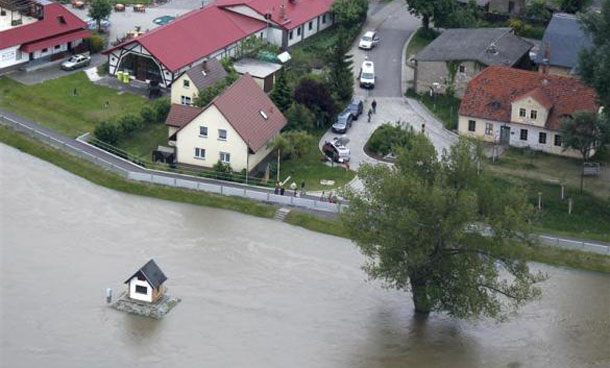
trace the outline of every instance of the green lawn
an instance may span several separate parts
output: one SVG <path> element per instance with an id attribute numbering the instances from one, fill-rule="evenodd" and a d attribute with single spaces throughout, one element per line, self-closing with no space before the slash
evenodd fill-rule
<path id="1" fill-rule="evenodd" d="M 1 107 L 43 124 L 61 133 L 71 137 L 75 137 L 85 132 L 91 132 L 98 121 L 117 117 L 126 113 L 138 113 L 147 101 L 145 98 L 126 93 L 121 94 L 116 90 L 91 83 L 83 72 L 79 72 L 31 86 L 22 84 L 7 77 L 0 77 L 0 107 Z M 105 102 L 109 102 L 109 107 L 105 108 Z M 76 88 L 77 95 L 73 96 Z"/>
<path id="2" fill-rule="evenodd" d="M 153 124 L 147 126 L 142 130 L 135 133 L 129 138 L 120 139 L 116 146 L 121 149 L 143 160 L 151 160 L 151 154 L 159 145 L 168 146 L 168 129 L 166 125 L 161 123 Z"/>
<path id="3" fill-rule="evenodd" d="M 406 54 L 406 60 L 413 56 L 418 52 L 424 48 L 439 35 L 433 30 L 426 30 L 421 26 L 415 33 L 412 38 L 407 47 Z"/>
<path id="4" fill-rule="evenodd" d="M 442 94 L 437 94 L 433 97 L 426 93 L 418 94 L 414 93 L 412 90 L 408 90 L 406 96 L 417 99 L 421 102 L 438 118 L 442 121 L 446 129 L 453 130 L 457 130 L 458 120 L 458 112 L 461 101 L 459 98 Z"/>
<path id="5" fill-rule="evenodd" d="M 335 167 L 328 166 L 320 160 L 323 155 L 318 148 L 317 143 L 319 139 L 316 139 L 316 143 L 311 148 L 304 156 L 298 159 L 290 160 L 281 162 L 281 176 L 283 180 L 289 176 L 291 176 L 289 183 L 295 182 L 299 185 L 304 180 L 306 184 L 305 191 L 320 191 L 343 186 L 355 177 L 355 172 L 347 169 L 343 166 L 335 165 Z M 335 184 L 332 186 L 321 185 L 319 181 L 323 179 L 334 180 Z"/>

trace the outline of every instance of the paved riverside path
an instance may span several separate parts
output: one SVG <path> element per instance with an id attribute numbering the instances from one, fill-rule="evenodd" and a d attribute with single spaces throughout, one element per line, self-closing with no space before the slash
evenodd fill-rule
<path id="1" fill-rule="evenodd" d="M 35 122 L 0 108 L 0 118 L 5 117 L 23 125 L 31 129 L 45 134 L 66 145 L 74 147 L 91 155 L 99 159 L 107 162 L 125 171 L 143 174 L 152 174 L 172 179 L 186 179 L 200 183 L 220 185 L 227 188 L 245 189 L 267 194 L 274 194 L 274 188 L 263 187 L 213 179 L 154 170 L 146 169 L 131 162 L 118 157 L 110 153 L 79 141 L 65 136 L 55 131 Z M 321 198 L 317 195 L 306 195 L 298 197 L 306 199 L 317 200 Z M 307 209 L 308 212 L 316 213 L 321 212 L 314 209 Z M 286 197 L 291 197 L 290 192 L 288 189 Z"/>

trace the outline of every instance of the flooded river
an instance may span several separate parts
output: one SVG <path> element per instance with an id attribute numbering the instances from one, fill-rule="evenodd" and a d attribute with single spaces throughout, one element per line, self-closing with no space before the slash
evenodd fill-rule
<path id="1" fill-rule="evenodd" d="M 434 313 L 426 321 L 414 317 L 409 294 L 385 289 L 378 282 L 368 282 L 360 267 L 364 259 L 348 240 L 315 233 L 282 223 L 224 211 L 132 196 L 101 188 L 42 161 L 0 144 L 1 205 L 0 250 L 0 366 L 8 368 L 33 367 L 308 367 L 608 367 L 610 363 L 610 275 L 536 265 L 551 276 L 543 285 L 543 298 L 528 305 L 506 323 L 457 321 Z M 104 288 L 112 287 L 116 295 L 124 288 L 123 281 L 152 256 L 168 276 L 169 293 L 184 300 L 161 321 L 120 313 L 105 306 Z"/>

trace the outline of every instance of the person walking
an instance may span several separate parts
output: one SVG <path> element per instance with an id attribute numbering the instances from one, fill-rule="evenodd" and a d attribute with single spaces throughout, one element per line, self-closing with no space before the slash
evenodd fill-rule
<path id="1" fill-rule="evenodd" d="M 281 195 L 283 196 L 285 192 L 285 189 L 283 185 L 280 187 L 280 195 Z"/>
<path id="2" fill-rule="evenodd" d="M 367 114 L 368 116 L 368 123 L 372 122 L 371 121 L 371 117 L 373 113 L 371 109 L 369 109 Z"/>
<path id="3" fill-rule="evenodd" d="M 373 114 L 377 113 L 376 112 L 377 103 L 375 99 L 372 102 L 371 107 L 372 105 Z"/>
<path id="4" fill-rule="evenodd" d="M 280 191 L 280 184 L 278 180 L 275 185 L 275 187 L 274 194 L 278 195 Z"/>
<path id="5" fill-rule="evenodd" d="M 305 181 L 302 181 L 301 186 L 301 197 L 305 195 Z"/>

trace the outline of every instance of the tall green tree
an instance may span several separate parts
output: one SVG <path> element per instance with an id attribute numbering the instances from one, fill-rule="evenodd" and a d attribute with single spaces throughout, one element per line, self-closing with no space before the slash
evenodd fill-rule
<path id="1" fill-rule="evenodd" d="M 348 29 L 353 29 L 366 20 L 368 8 L 368 0 L 335 0 L 331 7 L 331 11 L 334 15 L 336 24 L 341 28 Z"/>
<path id="2" fill-rule="evenodd" d="M 550 19 L 552 15 L 550 11 L 549 11 L 547 7 L 546 0 L 534 0 L 525 6 L 525 15 L 529 18 L 537 20 L 542 22 L 546 22 Z"/>
<path id="3" fill-rule="evenodd" d="M 607 117 L 609 116 L 610 106 L 610 0 L 603 0 L 601 12 L 588 12 L 580 17 L 580 23 L 585 32 L 592 38 L 593 45 L 580 51 L 579 58 L 579 72 L 584 82 L 596 90 L 599 97 L 600 104 L 605 107 Z"/>
<path id="4" fill-rule="evenodd" d="M 591 4 L 593 0 L 555 0 L 555 2 L 561 11 L 569 13 L 573 13 L 582 12 L 586 10 Z"/>
<path id="5" fill-rule="evenodd" d="M 350 43 L 350 39 L 346 31 L 340 30 L 337 40 L 332 48 L 327 61 L 329 67 L 329 71 L 327 76 L 327 80 L 331 90 L 338 100 L 342 102 L 346 102 L 350 100 L 353 95 L 354 89 L 353 70 L 353 63 L 352 56 L 349 52 L 351 47 Z"/>
<path id="6" fill-rule="evenodd" d="M 541 293 L 534 283 L 544 279 L 543 275 L 531 273 L 523 254 L 529 240 L 530 228 L 527 221 L 532 215 L 532 208 L 519 188 L 499 188 L 485 172 L 479 170 L 477 153 L 470 143 L 461 141 L 439 159 L 433 145 L 421 134 L 413 137 L 413 144 L 399 153 L 395 167 L 363 165 L 357 173 L 363 184 L 362 191 L 345 193 L 351 204 L 341 218 L 349 234 L 367 258 L 364 268 L 370 277 L 385 281 L 390 287 L 411 291 L 416 313 L 428 314 L 432 311 L 443 311 L 452 316 L 463 318 L 480 316 L 501 318 L 508 309 L 520 306 Z"/>
<path id="7" fill-rule="evenodd" d="M 610 122 L 606 119 L 602 119 L 597 112 L 591 111 L 581 111 L 574 113 L 571 117 L 563 118 L 561 127 L 562 141 L 565 148 L 572 148 L 577 150 L 581 153 L 584 163 L 589 159 L 591 151 L 595 151 L 605 144 L 610 142 Z"/>
<path id="8" fill-rule="evenodd" d="M 292 104 L 292 92 L 288 83 L 286 72 L 284 71 L 279 74 L 275 83 L 274 88 L 271 93 L 270 97 L 275 104 L 281 111 L 285 113 Z"/>
<path id="9" fill-rule="evenodd" d="M 98 31 L 101 31 L 101 21 L 107 18 L 110 14 L 112 10 L 112 3 L 108 0 L 93 0 L 90 5 L 89 10 L 89 14 L 88 12 L 89 17 L 95 20 L 97 24 Z"/>
<path id="10" fill-rule="evenodd" d="M 316 117 L 314 113 L 305 106 L 299 103 L 295 103 L 290 106 L 290 108 L 286 111 L 285 115 L 288 121 L 288 123 L 285 130 L 289 131 L 298 130 L 310 132 L 314 131 L 316 128 Z"/>
<path id="11" fill-rule="evenodd" d="M 431 20 L 437 27 L 443 24 L 456 8 L 457 4 L 456 0 L 406 0 L 407 2 L 409 12 L 414 15 L 422 17 L 422 23 L 424 28 L 428 30 Z"/>

